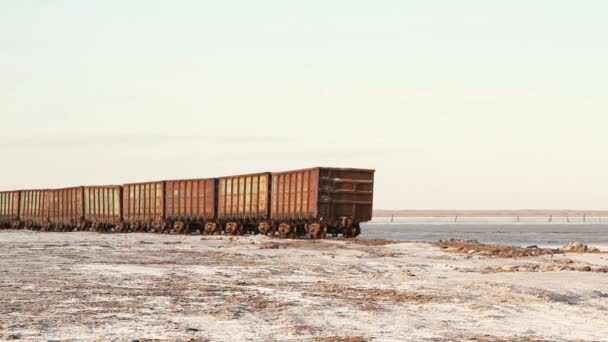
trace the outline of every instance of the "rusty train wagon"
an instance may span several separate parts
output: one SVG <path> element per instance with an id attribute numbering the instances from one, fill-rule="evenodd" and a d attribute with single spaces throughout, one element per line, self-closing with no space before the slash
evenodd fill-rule
<path id="1" fill-rule="evenodd" d="M 360 223 L 371 220 L 372 214 L 374 176 L 375 170 L 343 168 L 332 168 L 318 167 L 314 168 L 276 173 L 272 173 L 272 194 L 271 219 L 275 222 L 287 222 L 296 225 L 300 228 L 307 223 L 322 223 L 326 228 L 328 233 L 333 235 L 342 234 L 346 237 L 353 237 L 360 234 Z"/>
<path id="2" fill-rule="evenodd" d="M 8 228 L 13 227 L 15 228 L 19 226 L 19 203 L 20 191 L 6 191 L 4 192 L 0 192 L 0 228 Z"/>
<path id="3" fill-rule="evenodd" d="M 225 227 L 227 233 L 234 234 L 239 234 L 245 232 L 253 233 L 257 231 L 257 226 L 261 221 L 268 220 L 270 216 L 270 179 L 271 175 L 269 172 L 234 176 L 218 178 L 218 207 L 217 214 L 218 222 Z"/>
<path id="4" fill-rule="evenodd" d="M 132 183 L 123 185 L 123 217 L 125 225 L 117 228 L 117 231 L 121 232 L 126 230 L 136 232 L 150 231 L 155 232 L 162 232 L 166 230 L 167 226 L 165 220 L 165 181 L 157 181 L 155 182 Z"/>
<path id="5" fill-rule="evenodd" d="M 37 230 L 47 223 L 48 218 L 45 212 L 45 196 L 46 190 L 22 190 L 20 193 L 19 218 L 22 226 L 26 228 Z"/>
<path id="6" fill-rule="evenodd" d="M 187 233 L 197 230 L 201 232 L 204 226 L 207 222 L 214 222 L 216 215 L 216 210 L 217 178 L 204 179 L 170 180 L 165 181 L 165 214 L 168 227 L 180 233 Z"/>
<path id="7" fill-rule="evenodd" d="M 43 230 L 65 231 L 69 231 L 74 229 L 85 230 L 84 211 L 84 187 L 71 187 L 69 188 L 46 190 L 44 192 L 43 212 L 46 217 L 46 221 L 42 225 Z"/>
<path id="8" fill-rule="evenodd" d="M 122 186 L 84 186 L 84 218 L 88 227 L 95 231 L 107 231 L 120 226 L 122 223 Z"/>

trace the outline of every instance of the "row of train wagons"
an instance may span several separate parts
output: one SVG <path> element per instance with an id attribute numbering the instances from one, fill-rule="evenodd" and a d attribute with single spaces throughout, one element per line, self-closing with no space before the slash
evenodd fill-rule
<path id="1" fill-rule="evenodd" d="M 372 211 L 374 170 L 331 168 L 313 168 L 303 170 L 275 173 L 262 173 L 207 179 L 173 180 L 126 184 L 122 186 L 93 186 L 51 190 L 33 190 L 0 193 L 0 225 L 7 227 L 21 226 L 26 228 L 61 231 L 66 230 L 86 230 L 128 232 L 198 232 L 219 233 L 223 231 L 232 234 L 254 233 L 277 234 L 289 237 L 315 232 L 316 236 L 321 237 L 327 233 L 332 235 L 357 236 L 360 232 L 360 223 L 371 220 Z"/>
<path id="2" fill-rule="evenodd" d="M 74 187 L 61 189 L 31 190 L 0 192 L 0 228 L 23 228 L 48 231 L 95 230 L 111 229 L 120 225 L 122 221 L 122 186 L 87 186 L 85 187 Z"/>

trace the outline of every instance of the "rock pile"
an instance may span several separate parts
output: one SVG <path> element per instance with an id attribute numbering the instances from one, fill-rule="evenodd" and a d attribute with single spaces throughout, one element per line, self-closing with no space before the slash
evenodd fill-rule
<path id="1" fill-rule="evenodd" d="M 564 252 L 559 249 L 539 248 L 536 246 L 523 247 L 494 245 L 488 245 L 482 244 L 475 240 L 470 240 L 451 239 L 447 240 L 441 240 L 435 244 L 444 249 L 457 253 L 471 255 L 477 255 L 497 257 L 508 258 L 535 256 L 546 255 L 561 254 Z"/>
<path id="2" fill-rule="evenodd" d="M 587 245 L 579 242 L 572 242 L 560 248 L 562 251 L 567 252 L 589 253 L 599 253 L 600 251 L 599 249 L 595 248 L 591 248 Z"/>
<path id="3" fill-rule="evenodd" d="M 545 264 L 547 265 L 505 265 L 498 267 L 488 267 L 483 271 L 488 272 L 546 272 L 569 271 L 589 272 L 604 273 L 608 273 L 608 267 L 604 266 L 596 267 L 592 267 L 588 265 L 576 267 L 572 266 Z"/>

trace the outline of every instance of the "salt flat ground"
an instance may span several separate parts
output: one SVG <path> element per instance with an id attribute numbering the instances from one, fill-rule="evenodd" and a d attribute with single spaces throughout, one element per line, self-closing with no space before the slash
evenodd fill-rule
<path id="1" fill-rule="evenodd" d="M 388 243 L 370 240 L 282 240 L 259 236 L 231 238 L 227 236 L 187 236 L 144 234 L 49 233 L 7 230 L 0 232 L 0 338 L 34 340 L 129 340 L 140 339 L 223 341 L 268 340 L 318 341 L 489 340 L 577 340 L 608 341 L 608 273 L 552 270 L 561 265 L 608 267 L 608 253 L 588 254 L 573 253 L 520 258 L 499 258 L 473 254 L 458 254 L 424 243 Z M 505 266 L 541 265 L 538 272 L 501 272 Z"/>

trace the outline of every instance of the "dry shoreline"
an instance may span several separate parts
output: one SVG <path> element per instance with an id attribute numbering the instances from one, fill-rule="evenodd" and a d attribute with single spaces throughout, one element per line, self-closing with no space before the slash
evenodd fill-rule
<path id="1" fill-rule="evenodd" d="M 403 210 L 375 209 L 373 216 L 377 217 L 455 217 L 455 216 L 464 218 L 469 217 L 548 217 L 552 216 L 557 217 L 569 217 L 573 218 L 592 217 L 608 217 L 608 211 L 604 210 L 545 210 L 541 209 L 517 210 L 428 210 Z"/>
<path id="2" fill-rule="evenodd" d="M 143 339 L 220 341 L 253 340 L 332 341 L 473 340 L 582 340 L 595 341 L 608 339 L 608 273 L 586 271 L 608 266 L 608 253 L 567 253 L 503 258 L 476 252 L 471 253 L 424 243 L 371 240 L 282 240 L 259 236 L 234 237 L 139 234 L 49 233 L 0 230 L 0 338 L 32 340 L 126 340 Z"/>

